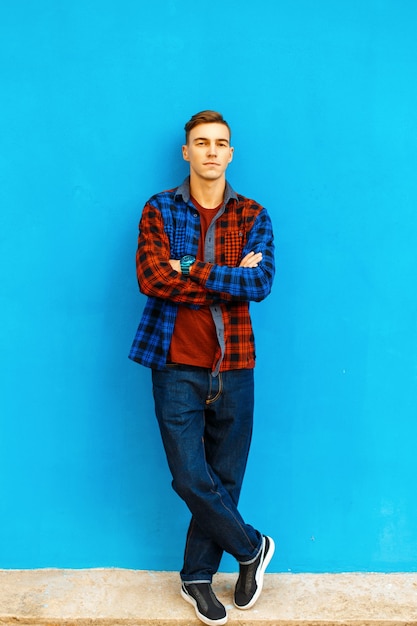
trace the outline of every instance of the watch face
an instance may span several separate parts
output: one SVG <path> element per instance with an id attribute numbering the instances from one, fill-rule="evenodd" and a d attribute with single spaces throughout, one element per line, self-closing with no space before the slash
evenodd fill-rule
<path id="1" fill-rule="evenodd" d="M 191 264 L 195 261 L 195 257 L 192 255 L 186 255 L 181 258 L 181 262 L 185 264 Z"/>

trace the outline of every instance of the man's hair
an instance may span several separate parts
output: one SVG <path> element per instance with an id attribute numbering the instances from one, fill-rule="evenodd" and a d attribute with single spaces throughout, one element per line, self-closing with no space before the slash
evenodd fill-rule
<path id="1" fill-rule="evenodd" d="M 231 139 L 231 130 L 229 125 L 223 118 L 222 114 L 218 112 L 210 110 L 206 110 L 195 114 L 191 118 L 185 125 L 184 129 L 186 134 L 186 143 L 188 143 L 189 135 L 190 131 L 195 127 L 200 124 L 211 123 L 220 123 L 224 125 L 228 128 Z"/>

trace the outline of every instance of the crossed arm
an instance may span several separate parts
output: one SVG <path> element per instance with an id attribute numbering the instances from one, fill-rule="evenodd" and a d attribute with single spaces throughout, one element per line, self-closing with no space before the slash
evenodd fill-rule
<path id="1" fill-rule="evenodd" d="M 262 253 L 256 253 L 252 251 L 245 256 L 241 261 L 238 267 L 244 267 L 251 268 L 258 267 L 258 265 L 262 259 Z M 169 262 L 173 270 L 177 272 L 181 273 L 180 260 L 169 259 Z"/>
<path id="2" fill-rule="evenodd" d="M 156 207 L 147 204 L 142 215 L 137 253 L 137 276 L 140 289 L 144 294 L 183 304 L 201 306 L 236 300 L 261 300 L 269 293 L 274 275 L 273 236 L 269 218 L 265 210 L 259 215 L 249 235 L 244 256 L 237 267 L 215 265 L 197 260 L 187 277 L 182 275 L 179 260 L 170 258 L 170 246 L 160 211 Z"/>

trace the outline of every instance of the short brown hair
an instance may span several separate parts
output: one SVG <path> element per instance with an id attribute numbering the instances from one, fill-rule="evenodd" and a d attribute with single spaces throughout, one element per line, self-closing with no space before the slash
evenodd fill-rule
<path id="1" fill-rule="evenodd" d="M 228 128 L 230 137 L 231 139 L 231 130 L 229 125 L 224 119 L 221 113 L 215 111 L 209 110 L 204 110 L 192 116 L 190 120 L 186 123 L 184 128 L 186 135 L 186 143 L 188 143 L 189 135 L 190 131 L 195 127 L 200 124 L 209 123 L 220 123 L 224 125 Z"/>

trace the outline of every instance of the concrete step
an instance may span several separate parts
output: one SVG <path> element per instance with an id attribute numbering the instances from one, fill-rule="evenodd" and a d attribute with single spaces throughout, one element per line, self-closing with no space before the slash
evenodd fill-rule
<path id="1" fill-rule="evenodd" d="M 67 570 L 42 569 L 38 570 L 0 570 L 0 624 L 10 626 L 148 626 L 202 626 L 195 616 L 193 608 L 182 599 L 179 593 L 179 578 L 178 573 L 111 569 Z M 230 624 L 248 626 L 417 626 L 417 574 L 266 574 L 262 596 L 250 611 L 237 610 L 231 603 L 236 574 L 217 574 L 213 584 L 215 591 L 228 610 Z"/>

